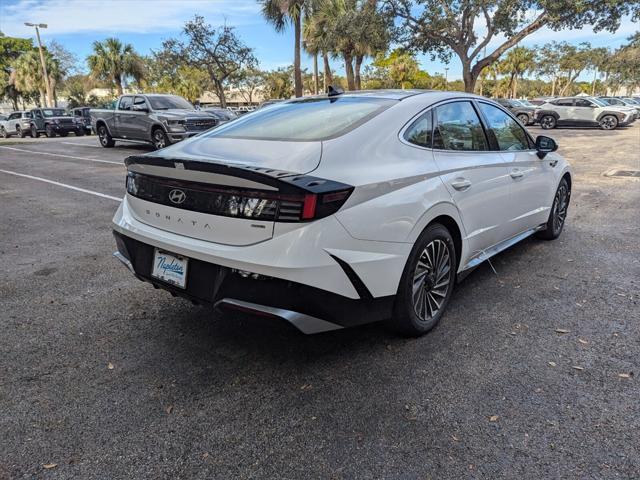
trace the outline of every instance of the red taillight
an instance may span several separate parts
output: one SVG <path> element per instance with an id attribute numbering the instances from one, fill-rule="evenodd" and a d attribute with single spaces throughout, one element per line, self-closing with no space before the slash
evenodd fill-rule
<path id="1" fill-rule="evenodd" d="M 317 194 L 306 194 L 304 197 L 304 201 L 302 213 L 301 219 L 311 219 L 315 217 L 317 200 Z"/>

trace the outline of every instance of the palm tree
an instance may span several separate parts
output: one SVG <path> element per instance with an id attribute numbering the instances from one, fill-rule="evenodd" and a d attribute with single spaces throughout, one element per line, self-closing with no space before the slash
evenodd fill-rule
<path id="1" fill-rule="evenodd" d="M 24 97 L 35 92 L 39 93 L 39 97 L 41 100 L 45 98 L 45 90 L 40 57 L 37 50 L 33 49 L 22 54 L 17 58 L 13 64 L 13 69 L 9 81 L 20 94 Z M 52 57 L 50 53 L 45 51 L 44 56 L 50 85 L 55 98 L 56 87 L 62 78 L 62 74 L 58 62 Z"/>
<path id="2" fill-rule="evenodd" d="M 87 57 L 87 62 L 93 77 L 100 80 L 108 81 L 114 85 L 117 91 L 118 95 L 122 95 L 123 91 L 122 83 L 128 77 L 133 77 L 136 81 L 140 81 L 144 76 L 144 66 L 142 60 L 134 50 L 131 44 L 124 44 L 119 40 L 115 38 L 108 38 L 103 42 L 95 41 L 93 44 L 93 54 Z"/>
<path id="3" fill-rule="evenodd" d="M 302 24 L 302 16 L 306 6 L 306 0 L 259 0 L 262 6 L 262 13 L 266 20 L 273 25 L 277 32 L 283 32 L 288 23 L 292 23 L 294 27 L 294 88 L 296 97 L 301 97 L 303 93 L 303 88 L 301 68 L 301 46 Z"/>
<path id="4" fill-rule="evenodd" d="M 499 66 L 501 71 L 510 76 L 509 85 L 512 98 L 517 98 L 517 84 L 518 78 L 522 76 L 525 72 L 534 68 L 535 66 L 535 55 L 533 51 L 525 47 L 515 47 L 508 52 L 505 58 L 501 61 Z"/>
<path id="5" fill-rule="evenodd" d="M 311 13 L 305 16 L 303 28 L 303 37 L 306 51 L 314 56 L 314 68 L 315 66 L 315 57 L 322 54 L 323 62 L 323 84 L 324 90 L 333 83 L 333 77 L 329 60 L 332 43 L 328 26 L 320 12 L 321 2 L 312 3 Z"/>

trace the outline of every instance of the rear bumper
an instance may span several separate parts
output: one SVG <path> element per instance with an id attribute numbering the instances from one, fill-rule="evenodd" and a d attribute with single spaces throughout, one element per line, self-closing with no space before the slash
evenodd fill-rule
<path id="1" fill-rule="evenodd" d="M 114 231 L 118 251 L 114 254 L 138 279 L 150 283 L 155 287 L 169 291 L 172 295 L 186 298 L 196 303 L 213 305 L 220 308 L 238 310 L 272 318 L 277 318 L 287 321 L 306 334 L 318 333 L 382 320 L 391 316 L 394 296 L 389 296 L 373 299 L 352 299 L 302 284 L 275 278 L 254 279 L 242 276 L 233 269 L 196 259 L 190 257 L 185 290 L 151 277 L 154 247 Z"/>

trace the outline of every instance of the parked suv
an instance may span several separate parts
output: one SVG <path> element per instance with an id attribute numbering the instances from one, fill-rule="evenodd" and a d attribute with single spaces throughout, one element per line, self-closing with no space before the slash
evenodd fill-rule
<path id="1" fill-rule="evenodd" d="M 74 117 L 77 123 L 82 125 L 84 128 L 84 134 L 91 135 L 92 131 L 90 112 L 91 107 L 78 107 L 70 110 L 69 114 Z"/>
<path id="2" fill-rule="evenodd" d="M 116 139 L 144 141 L 151 143 L 156 149 L 163 148 L 171 144 L 200 133 L 218 125 L 219 121 L 217 117 L 204 111 L 195 110 L 192 104 L 180 96 L 156 94 L 147 94 L 143 95 L 124 95 L 119 98 L 113 109 L 91 109 L 90 114 L 94 131 L 98 134 L 101 145 L 107 148 L 114 147 Z"/>
<path id="3" fill-rule="evenodd" d="M 640 118 L 640 105 L 631 99 L 612 97 L 598 97 L 598 99 L 608 105 L 612 106 L 621 107 L 625 107 L 633 109 L 635 111 L 635 115 L 634 119 Z"/>
<path id="4" fill-rule="evenodd" d="M 31 112 L 27 111 L 16 111 L 9 115 L 6 120 L 0 122 L 0 136 L 7 138 L 13 135 L 17 135 L 21 138 L 31 134 L 30 129 Z"/>
<path id="5" fill-rule="evenodd" d="M 634 121 L 635 110 L 625 107 L 610 106 L 595 97 L 561 97 L 540 105 L 535 117 L 543 129 L 551 129 L 561 126 L 598 126 L 605 130 L 610 130 L 627 125 Z"/>
<path id="6" fill-rule="evenodd" d="M 140 279 L 198 303 L 256 313 L 267 318 L 283 318 L 307 334 L 382 320 L 409 335 L 420 335 L 433 328 L 443 315 L 456 283 L 485 260 L 532 234 L 550 240 L 560 236 L 567 214 L 572 183 L 570 165 L 557 153 L 555 140 L 541 135 L 535 139 L 509 111 L 484 97 L 456 92 L 405 90 L 382 90 L 371 92 L 336 93 L 281 102 L 154 153 L 127 157 L 126 194 L 113 220 L 118 259 Z"/>
<path id="7" fill-rule="evenodd" d="M 65 137 L 70 133 L 74 133 L 78 136 L 84 135 L 84 126 L 76 121 L 72 116 L 66 113 L 64 109 L 54 108 L 37 108 L 31 110 L 31 115 L 30 130 L 32 138 L 37 138 L 41 133 L 45 133 L 47 137 L 51 138 L 57 135 Z"/>
<path id="8" fill-rule="evenodd" d="M 521 122 L 523 125 L 527 125 L 535 123 L 535 115 L 536 107 L 532 105 L 531 106 L 525 105 L 522 101 L 514 99 L 507 99 L 499 98 L 493 100 L 495 101 L 512 112 Z"/>

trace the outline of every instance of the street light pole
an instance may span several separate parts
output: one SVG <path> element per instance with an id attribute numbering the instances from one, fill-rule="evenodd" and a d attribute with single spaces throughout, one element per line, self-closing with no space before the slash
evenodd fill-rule
<path id="1" fill-rule="evenodd" d="M 47 24 L 36 24 L 25 22 L 25 26 L 35 27 L 36 34 L 38 43 L 41 63 L 47 99 L 47 107 L 53 107 L 53 98 L 50 84 L 42 45 L 39 33 L 39 28 L 47 28 Z"/>
<path id="2" fill-rule="evenodd" d="M 448 88 L 448 73 L 449 67 L 444 67 L 445 73 L 445 90 L 449 89 Z"/>

